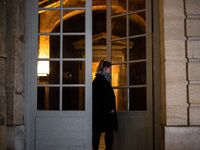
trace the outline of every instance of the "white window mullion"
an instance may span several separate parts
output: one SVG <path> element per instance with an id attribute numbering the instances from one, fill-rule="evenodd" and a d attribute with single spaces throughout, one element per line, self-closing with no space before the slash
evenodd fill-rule
<path id="1" fill-rule="evenodd" d="M 62 92 L 63 94 L 62 90 L 63 89 L 62 86 L 63 77 L 62 79 L 63 75 L 63 68 L 62 70 L 63 66 L 63 58 L 62 60 L 63 56 L 63 0 L 61 0 L 61 8 L 60 12 L 61 10 L 60 27 L 60 86 L 59 90 L 60 88 L 59 92 L 60 90 L 59 102 L 60 106 L 59 104 L 59 110 L 62 111 Z"/>
<path id="2" fill-rule="evenodd" d="M 131 110 L 128 108 L 130 107 L 129 104 L 130 104 L 129 95 L 130 91 L 129 93 L 130 89 L 129 91 L 130 88 L 128 88 L 129 84 L 129 7 L 128 0 L 126 0 L 126 6 L 127 10 L 126 15 L 126 33 L 127 47 L 127 64 L 126 62 L 127 66 L 127 111 Z"/>

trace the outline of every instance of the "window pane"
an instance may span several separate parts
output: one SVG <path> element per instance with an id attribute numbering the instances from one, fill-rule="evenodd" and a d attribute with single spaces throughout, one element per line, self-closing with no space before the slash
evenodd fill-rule
<path id="1" fill-rule="evenodd" d="M 60 69 L 60 63 L 57 61 L 38 61 L 37 71 L 38 79 L 38 84 L 59 84 L 60 74 L 59 67 Z"/>
<path id="2" fill-rule="evenodd" d="M 63 91 L 62 108 L 64 110 L 84 110 L 85 108 L 85 88 L 83 87 L 63 87 Z"/>
<path id="3" fill-rule="evenodd" d="M 119 65 L 112 65 L 112 86 L 126 86 L 127 84 L 127 65 L 125 64 L 121 64 Z"/>
<path id="4" fill-rule="evenodd" d="M 122 40 L 118 41 L 112 42 L 112 62 L 122 62 L 127 61 L 127 40 Z"/>
<path id="5" fill-rule="evenodd" d="M 42 10 L 44 11 L 39 11 L 39 21 L 38 32 L 41 33 L 45 33 L 60 32 L 60 24 L 56 22 L 59 20 L 60 20 L 60 11 L 58 10 Z"/>
<path id="6" fill-rule="evenodd" d="M 60 7 L 60 0 L 39 0 L 39 8 L 56 8 Z"/>
<path id="7" fill-rule="evenodd" d="M 85 36 L 64 36 L 63 39 L 63 58 L 85 58 Z"/>
<path id="8" fill-rule="evenodd" d="M 112 16 L 115 15 L 126 13 L 126 0 L 121 0 L 115 1 L 117 0 L 111 0 L 112 10 L 111 9 L 111 14 Z"/>
<path id="9" fill-rule="evenodd" d="M 38 87 L 37 90 L 37 109 L 40 110 L 59 110 L 59 87 Z"/>
<path id="10" fill-rule="evenodd" d="M 138 63 L 130 63 L 129 68 L 130 71 L 129 76 L 130 77 L 129 84 L 132 85 L 142 85 L 146 84 L 146 62 L 140 62 Z"/>
<path id="11" fill-rule="evenodd" d="M 85 10 L 64 10 L 63 13 L 63 21 L 64 19 L 63 26 L 63 32 L 85 32 Z"/>
<path id="12" fill-rule="evenodd" d="M 85 82 L 85 62 L 83 61 L 64 61 L 63 64 L 63 84 L 84 84 Z"/>
<path id="13" fill-rule="evenodd" d="M 146 23 L 145 12 L 140 12 L 142 13 L 134 14 L 129 15 L 129 36 L 137 35 L 141 34 L 145 34 L 146 32 Z"/>
<path id="14" fill-rule="evenodd" d="M 38 58 L 59 58 L 60 56 L 60 36 L 59 36 L 41 35 L 43 36 L 39 36 L 38 49 Z"/>
<path id="15" fill-rule="evenodd" d="M 130 45 L 129 54 L 129 60 L 133 60 L 146 59 L 146 37 L 142 37 L 138 38 L 130 39 L 130 42 L 128 43 L 134 43 L 132 47 Z"/>
<path id="16" fill-rule="evenodd" d="M 113 18 L 111 21 L 111 29 L 112 27 L 111 31 L 112 35 L 115 35 L 111 37 L 113 38 L 112 39 L 116 38 L 125 37 L 126 35 L 126 16 L 120 16 L 122 17 Z M 116 36 L 118 37 L 113 37 Z"/>
<path id="17" fill-rule="evenodd" d="M 127 89 L 114 89 L 114 91 L 116 99 L 116 110 L 119 111 L 127 111 Z"/>
<path id="18" fill-rule="evenodd" d="M 69 7 L 67 8 L 71 7 L 69 8 L 74 7 L 85 7 L 85 1 L 87 0 L 63 0 L 63 7 Z"/>
<path id="19" fill-rule="evenodd" d="M 129 12 L 135 11 L 143 9 L 145 9 L 145 0 L 129 0 Z"/>
<path id="20" fill-rule="evenodd" d="M 144 88 L 130 88 L 130 98 L 129 96 L 130 100 L 130 110 L 147 110 L 146 94 L 146 87 L 142 87 Z"/>

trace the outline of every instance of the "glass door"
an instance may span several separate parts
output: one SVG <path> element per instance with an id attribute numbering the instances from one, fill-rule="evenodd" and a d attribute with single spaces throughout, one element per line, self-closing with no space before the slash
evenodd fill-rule
<path id="1" fill-rule="evenodd" d="M 92 72 L 90 68 L 92 68 L 92 0 L 75 0 L 71 1 L 65 0 L 54 0 L 48 1 L 44 0 L 34 1 L 28 0 L 31 17 L 29 31 L 30 35 L 29 39 L 30 43 L 29 52 L 30 63 L 29 67 L 30 75 L 30 90 L 29 105 L 30 121 L 28 125 L 29 147 L 31 149 L 56 149 L 60 150 L 67 149 L 75 150 L 92 149 L 91 137 L 92 131 L 92 122 L 91 118 L 92 110 Z M 77 49 L 75 43 L 81 39 L 84 39 L 84 47 Z"/>
<path id="2" fill-rule="evenodd" d="M 153 129 L 152 86 L 152 49 L 151 42 L 152 44 L 151 26 L 152 28 L 151 19 L 151 0 L 111 0 L 107 2 L 107 51 L 108 58 L 112 63 L 112 86 L 113 86 L 116 98 L 116 105 L 118 113 L 118 119 L 119 129 L 115 135 L 114 149 L 118 150 L 125 149 L 138 149 L 142 150 L 153 149 Z"/>

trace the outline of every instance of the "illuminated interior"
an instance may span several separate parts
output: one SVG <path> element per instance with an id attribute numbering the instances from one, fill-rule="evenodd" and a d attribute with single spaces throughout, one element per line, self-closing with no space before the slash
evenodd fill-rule
<path id="1" fill-rule="evenodd" d="M 50 46 L 49 42 L 50 40 L 50 36 L 40 36 L 39 41 L 39 47 L 38 54 L 38 58 L 49 58 L 50 54 L 50 50 L 49 52 Z M 38 61 L 38 65 L 37 72 L 38 76 L 47 76 L 49 73 L 49 61 Z"/>
<path id="2" fill-rule="evenodd" d="M 39 80 L 38 81 L 39 84 L 59 84 L 60 72 L 56 69 L 60 68 L 59 63 L 48 61 L 48 59 L 55 58 L 60 58 L 60 54 L 57 52 L 60 52 L 60 39 L 53 35 L 47 35 L 47 33 L 60 33 L 60 16 L 61 12 L 58 10 L 41 10 L 38 12 L 39 16 L 39 33 L 45 33 L 45 35 L 39 35 L 38 39 L 38 58 L 43 60 L 38 60 L 37 72 Z M 94 0 L 92 9 L 94 18 L 93 19 L 94 23 L 95 23 L 92 40 L 93 44 L 93 49 L 92 76 L 92 80 L 95 78 L 96 70 L 98 63 L 101 59 L 107 60 L 106 33 L 106 0 Z M 127 95 L 126 88 L 118 88 L 119 86 L 126 87 L 127 85 L 127 65 L 112 65 L 112 85 L 114 88 L 116 99 L 116 106 L 117 110 L 127 110 Z M 135 44 L 135 41 L 128 41 L 129 45 L 129 48 L 131 52 L 127 53 L 127 40 L 120 40 L 112 43 L 112 63 L 118 62 L 122 63 L 127 61 L 127 56 L 131 57 L 139 59 L 144 59 L 140 56 L 145 54 L 138 54 L 144 52 L 134 52 L 133 50 L 140 49 L 138 50 L 144 49 L 145 45 L 138 40 L 140 44 L 134 48 Z M 75 21 L 80 19 L 84 20 L 85 16 L 85 10 L 72 10 L 67 11 L 63 11 L 63 23 L 71 24 L 70 28 L 75 28 L 79 29 L 84 23 L 81 25 L 80 21 Z M 72 37 L 76 39 L 70 43 L 70 52 L 66 52 L 67 57 L 73 58 L 85 58 L 85 41 L 84 37 Z M 129 16 L 129 22 L 133 22 L 130 30 L 134 29 L 134 32 L 143 31 L 137 34 L 145 34 L 146 25 L 145 18 L 144 14 L 137 13 Z M 71 75 L 67 82 L 71 83 L 74 80 L 79 81 L 79 83 L 84 83 L 84 80 L 81 74 L 84 74 L 84 70 L 79 68 L 86 67 L 81 63 L 77 65 L 79 75 L 75 75 L 71 69 L 66 71 Z M 119 24 L 119 22 L 113 22 L 112 29 L 112 39 L 121 38 L 122 30 L 126 30 L 124 24 Z M 126 12 L 126 10 L 123 6 L 124 1 L 112 0 L 113 3 L 112 8 L 112 14 L 122 14 Z M 58 0 L 51 1 L 47 0 L 39 0 L 39 8 L 56 8 L 60 7 L 60 1 Z M 75 1 L 63 0 L 63 7 L 85 7 L 85 0 L 73 0 Z M 45 108 L 48 109 L 49 105 L 48 100 L 50 91 L 49 87 L 45 87 L 45 92 L 48 92 L 45 97 Z M 65 39 L 69 40 L 68 36 L 63 36 L 63 43 L 66 43 Z M 68 50 L 63 48 L 63 53 Z M 136 33 L 130 33 L 130 35 L 134 35 Z M 137 3 L 143 3 L 141 0 L 141 2 L 137 1 Z M 82 91 L 79 90 L 79 96 Z M 65 45 L 69 46 L 69 42 Z M 134 72 L 133 76 L 137 74 Z M 120 18 L 124 21 L 124 18 Z M 74 54 L 78 54 L 75 57 Z M 84 97 L 83 93 L 81 96 Z M 102 21 L 104 23 L 102 26 Z"/>

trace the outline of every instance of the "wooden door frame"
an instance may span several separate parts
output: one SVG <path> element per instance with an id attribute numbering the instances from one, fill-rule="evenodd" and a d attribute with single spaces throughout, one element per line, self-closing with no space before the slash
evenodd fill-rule
<path id="1" fill-rule="evenodd" d="M 161 84 L 162 86 L 161 77 L 161 52 L 160 50 L 161 46 L 160 42 L 162 42 L 162 37 L 160 37 L 160 26 L 162 25 L 161 23 L 160 16 L 162 13 L 163 9 L 160 8 L 160 5 L 161 1 L 157 0 L 152 0 L 152 17 L 153 15 L 152 23 L 153 37 L 152 35 L 153 41 L 153 86 L 153 97 L 154 105 L 153 103 L 154 111 L 153 109 L 154 117 L 153 123 L 154 127 L 154 139 L 153 137 L 154 143 L 154 149 L 157 150 L 164 149 L 164 129 L 162 125 L 163 124 L 162 121 L 164 117 L 162 114 L 164 110 L 162 103 L 164 104 L 162 101 L 161 91 L 162 89 Z"/>

